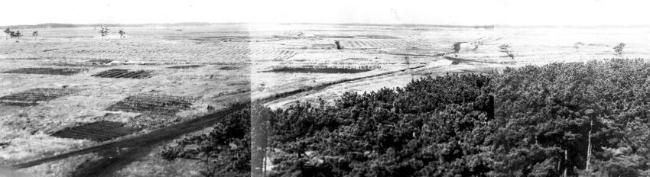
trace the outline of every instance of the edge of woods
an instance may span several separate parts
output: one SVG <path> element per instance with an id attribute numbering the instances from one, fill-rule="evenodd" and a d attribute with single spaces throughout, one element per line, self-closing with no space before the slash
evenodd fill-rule
<path id="1" fill-rule="evenodd" d="M 117 153 L 113 151 L 120 151 L 121 148 L 134 147 L 145 145 L 177 137 L 194 131 L 212 126 L 217 122 L 219 117 L 224 117 L 229 114 L 250 106 L 267 102 L 299 94 L 305 92 L 323 89 L 333 85 L 370 78 L 383 76 L 425 67 L 425 65 L 421 65 L 372 75 L 329 82 L 313 86 L 304 87 L 294 90 L 276 94 L 263 98 L 251 101 L 251 100 L 231 104 L 227 108 L 210 113 L 176 124 L 156 129 L 150 131 L 142 134 L 137 133 L 91 146 L 59 153 L 58 154 L 42 156 L 30 159 L 17 163 L 9 165 L 10 168 L 17 169 L 27 168 L 48 162 L 63 159 L 69 157 L 91 153 L 95 152 L 113 154 L 110 156 L 123 156 L 126 152 Z"/>
<path id="2" fill-rule="evenodd" d="M 334 100 L 334 105 L 306 103 L 295 104 L 283 109 L 273 110 L 255 105 L 251 108 L 225 117 L 211 132 L 177 141 L 178 145 L 165 147 L 161 155 L 168 160 L 180 158 L 201 160 L 206 168 L 201 173 L 205 176 L 248 176 L 260 169 L 251 169 L 251 152 L 246 143 L 251 143 L 251 119 L 259 118 L 268 119 L 269 138 L 259 143 L 266 145 L 271 164 L 263 164 L 270 176 L 487 176 L 495 177 L 518 176 L 622 176 L 633 177 L 650 175 L 650 128 L 648 124 L 650 100 L 649 88 L 650 62 L 643 60 L 612 59 L 582 63 L 553 63 L 541 66 L 527 66 L 519 68 L 507 68 L 502 71 L 487 74 L 457 73 L 415 80 L 402 88 L 386 88 L 368 93 L 348 93 Z"/>

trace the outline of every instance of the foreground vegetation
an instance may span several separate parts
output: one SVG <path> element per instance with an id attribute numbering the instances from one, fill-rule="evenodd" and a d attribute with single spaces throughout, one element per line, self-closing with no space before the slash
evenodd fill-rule
<path id="1" fill-rule="evenodd" d="M 271 176 L 538 176 L 574 176 L 591 174 L 601 176 L 648 176 L 648 163 L 650 140 L 648 113 L 650 109 L 650 64 L 642 60 L 608 60 L 583 63 L 568 63 L 531 66 L 483 75 L 475 74 L 452 74 L 415 80 L 403 88 L 386 89 L 364 94 L 346 93 L 332 104 L 319 104 L 297 103 L 285 109 L 275 110 L 269 118 L 271 127 L 270 148 L 274 150 L 274 169 Z M 162 154 L 168 159 L 181 158 L 212 159 L 220 171 L 212 174 L 236 173 L 246 175 L 249 169 L 250 137 L 250 110 L 242 110 L 217 125 L 211 133 L 182 140 L 175 146 L 168 147 Z"/>

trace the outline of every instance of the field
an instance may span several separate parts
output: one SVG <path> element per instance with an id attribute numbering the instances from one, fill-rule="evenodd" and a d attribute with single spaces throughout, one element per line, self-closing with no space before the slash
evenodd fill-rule
<path id="1" fill-rule="evenodd" d="M 273 109 L 285 108 L 296 101 L 317 103 L 321 100 L 330 103 L 347 92 L 364 92 L 406 86 L 411 80 L 448 73 L 478 73 L 498 71 L 504 68 L 546 64 L 554 62 L 581 62 L 611 58 L 649 58 L 650 44 L 644 37 L 649 28 L 629 27 L 575 28 L 569 27 L 506 27 L 484 28 L 421 26 L 294 24 L 214 24 L 193 26 L 171 25 L 120 26 L 110 27 L 127 31 L 128 37 L 122 40 L 115 33 L 102 38 L 94 27 L 19 29 L 23 31 L 38 30 L 40 35 L 35 38 L 0 40 L 0 131 L 6 133 L 0 134 L 0 165 L 43 176 L 60 176 L 64 174 L 75 174 L 115 176 L 143 176 L 150 173 L 159 176 L 200 176 L 201 166 L 190 165 L 199 161 L 186 160 L 166 161 L 159 156 L 164 147 L 178 140 L 211 131 L 212 125 L 202 125 L 196 122 L 214 122 L 215 117 L 235 103 L 247 103 L 254 99 Z M 90 164 L 103 165 L 106 169 L 72 163 L 65 163 L 66 159 L 85 159 Z M 618 54 L 612 48 L 620 43 L 627 44 L 622 53 Z M 513 56 L 509 57 L 503 50 L 502 45 L 506 43 Z M 454 43 L 464 42 L 456 53 L 453 49 Z M 342 49 L 336 49 L 335 41 L 339 41 Z M 158 136 L 150 132 L 170 132 Z M 104 132 L 102 137 L 91 132 Z M 113 148 L 105 153 L 103 147 Z"/>

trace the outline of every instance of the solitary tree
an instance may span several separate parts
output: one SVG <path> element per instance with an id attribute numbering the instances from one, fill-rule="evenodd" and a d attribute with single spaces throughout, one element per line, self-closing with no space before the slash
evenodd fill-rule
<path id="1" fill-rule="evenodd" d="M 5 35 L 5 39 L 7 40 L 11 35 L 11 30 L 8 28 L 7 27 L 4 31 Z"/>
<path id="2" fill-rule="evenodd" d="M 125 38 L 126 36 L 125 35 L 126 33 L 121 29 L 122 30 L 118 30 L 120 31 L 118 32 L 120 36 L 120 38 Z"/>
<path id="3" fill-rule="evenodd" d="M 9 35 L 11 32 L 10 28 L 6 28 L 4 31 L 5 34 Z"/>
<path id="4" fill-rule="evenodd" d="M 624 47 L 627 45 L 624 43 L 619 43 L 617 46 L 613 47 L 614 51 L 616 54 L 616 55 L 621 56 L 623 53 Z"/>
<path id="5" fill-rule="evenodd" d="M 341 46 L 340 41 L 336 40 L 334 42 L 336 46 L 336 49 L 340 50 L 343 49 L 342 44 Z"/>
<path id="6" fill-rule="evenodd" d="M 107 27 L 103 26 L 102 25 L 100 32 L 101 36 L 103 37 L 108 35 L 109 33 L 109 29 Z"/>

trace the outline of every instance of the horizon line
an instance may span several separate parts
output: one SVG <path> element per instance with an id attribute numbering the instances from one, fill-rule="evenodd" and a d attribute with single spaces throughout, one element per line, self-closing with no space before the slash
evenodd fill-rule
<path id="1" fill-rule="evenodd" d="M 369 26 L 411 26 L 434 27 L 456 27 L 479 28 L 511 27 L 523 28 L 554 27 L 569 27 L 573 28 L 588 27 L 650 27 L 650 24 L 618 25 L 609 24 L 593 25 L 552 25 L 548 24 L 532 25 L 520 25 L 498 24 L 479 24 L 475 25 L 455 24 L 443 24 L 421 23 L 357 23 L 353 22 L 349 23 L 313 22 L 193 22 L 190 21 L 186 22 L 155 23 L 63 23 L 51 22 L 47 23 L 25 24 L 0 25 L 0 28 L 20 28 L 24 27 L 47 28 L 67 28 L 97 26 L 103 25 L 108 26 L 144 26 L 167 25 L 208 25 L 231 24 L 249 24 L 253 25 L 258 24 L 270 24 L 293 25 L 346 25 Z"/>

